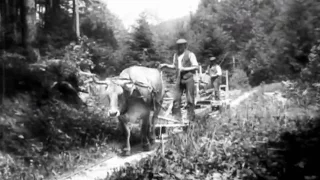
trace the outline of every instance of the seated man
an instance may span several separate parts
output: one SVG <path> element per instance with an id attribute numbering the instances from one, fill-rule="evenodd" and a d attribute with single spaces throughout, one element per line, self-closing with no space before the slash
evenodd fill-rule
<path id="1" fill-rule="evenodd" d="M 220 84 L 220 83 L 222 72 L 220 65 L 217 62 L 215 57 L 211 57 L 210 60 L 210 64 L 207 69 L 205 73 L 208 74 L 211 78 L 211 84 L 214 89 L 214 94 L 215 100 L 220 100 L 219 88 Z"/>
<path id="2" fill-rule="evenodd" d="M 180 39 L 176 42 L 177 46 L 177 53 L 174 54 L 173 59 L 173 64 L 161 64 L 159 68 L 165 67 L 173 69 L 176 69 L 176 91 L 174 99 L 172 112 L 173 116 L 179 120 L 183 119 L 182 118 L 181 109 L 181 97 L 183 92 L 185 91 L 187 98 L 188 121 L 193 121 L 195 117 L 195 110 L 194 112 L 195 106 L 195 88 L 194 75 L 198 67 L 198 63 L 196 57 L 193 52 L 187 50 L 187 41 L 184 39 Z"/>

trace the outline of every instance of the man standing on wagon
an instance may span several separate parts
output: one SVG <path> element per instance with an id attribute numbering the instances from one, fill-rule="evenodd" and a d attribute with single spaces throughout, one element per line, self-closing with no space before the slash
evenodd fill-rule
<path id="1" fill-rule="evenodd" d="M 187 41 L 184 39 L 180 39 L 176 41 L 177 48 L 177 52 L 173 55 L 173 64 L 161 64 L 159 68 L 165 67 L 176 70 L 176 91 L 174 99 L 172 113 L 174 117 L 181 121 L 182 120 L 181 105 L 181 97 L 183 92 L 187 93 L 186 94 L 187 100 L 187 114 L 189 122 L 195 119 L 195 87 L 194 76 L 199 67 L 195 54 L 187 49 Z"/>
<path id="2" fill-rule="evenodd" d="M 211 57 L 210 59 L 210 63 L 205 73 L 210 75 L 211 84 L 214 89 L 214 94 L 215 100 L 220 100 L 220 96 L 219 89 L 221 79 L 222 71 L 220 66 L 217 62 L 217 59 L 215 57 Z"/>

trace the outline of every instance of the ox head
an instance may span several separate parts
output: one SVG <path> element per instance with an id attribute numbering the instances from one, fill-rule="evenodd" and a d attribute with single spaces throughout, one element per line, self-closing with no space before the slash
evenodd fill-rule
<path id="1" fill-rule="evenodd" d="M 126 106 L 126 102 L 128 97 L 133 91 L 135 87 L 131 80 L 127 78 L 114 77 L 112 78 L 106 78 L 108 79 L 102 81 L 98 80 L 95 78 L 93 78 L 93 83 L 95 84 L 95 88 L 90 87 L 90 92 L 94 95 L 98 95 L 100 96 L 100 100 L 104 100 L 104 102 L 108 107 L 108 116 L 113 117 L 117 117 L 119 116 L 121 112 Z"/>

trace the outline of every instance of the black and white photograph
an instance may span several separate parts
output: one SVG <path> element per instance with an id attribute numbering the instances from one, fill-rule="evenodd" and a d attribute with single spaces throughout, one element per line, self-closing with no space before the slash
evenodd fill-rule
<path id="1" fill-rule="evenodd" d="M 0 0 L 0 180 L 320 180 L 320 0 Z"/>

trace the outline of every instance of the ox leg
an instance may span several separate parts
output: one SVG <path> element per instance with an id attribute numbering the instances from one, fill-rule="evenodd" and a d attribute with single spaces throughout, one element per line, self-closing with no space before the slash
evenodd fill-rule
<path id="1" fill-rule="evenodd" d="M 126 147 L 124 149 L 124 155 L 130 155 L 131 153 L 130 138 L 130 130 L 128 124 L 126 124 L 128 123 L 124 124 L 126 135 Z"/>
<path id="2" fill-rule="evenodd" d="M 179 86 L 181 85 L 177 83 L 174 95 L 173 105 L 172 109 L 172 113 L 173 117 L 177 120 L 182 121 L 181 103 L 181 97 L 184 90 L 184 88 Z"/>
<path id="3" fill-rule="evenodd" d="M 130 155 L 131 153 L 130 138 L 131 134 L 129 126 L 129 118 L 125 116 L 121 116 L 123 117 L 119 118 L 120 123 L 123 128 L 126 138 L 126 141 L 125 146 L 123 150 L 123 154 L 126 156 Z"/>
<path id="4" fill-rule="evenodd" d="M 151 135 L 148 136 L 151 144 L 153 145 L 155 142 L 156 137 L 155 132 L 155 127 L 156 121 L 160 112 L 161 108 L 162 101 L 161 100 L 160 104 L 156 104 L 155 107 L 153 115 L 151 121 Z"/>
<path id="5" fill-rule="evenodd" d="M 125 128 L 123 123 L 119 120 L 118 121 L 118 129 L 120 133 L 121 136 L 126 136 L 125 132 Z"/>
<path id="6" fill-rule="evenodd" d="M 154 114 L 151 120 L 151 124 L 148 132 L 148 137 L 151 144 L 154 144 L 155 142 L 156 135 L 155 134 L 155 122 L 158 115 L 156 114 L 155 113 L 157 112 L 154 112 Z"/>
<path id="7" fill-rule="evenodd" d="M 150 133 L 150 114 L 148 113 L 147 115 L 142 118 L 142 123 L 141 132 L 142 140 L 143 150 L 148 151 L 150 151 L 149 135 Z"/>

